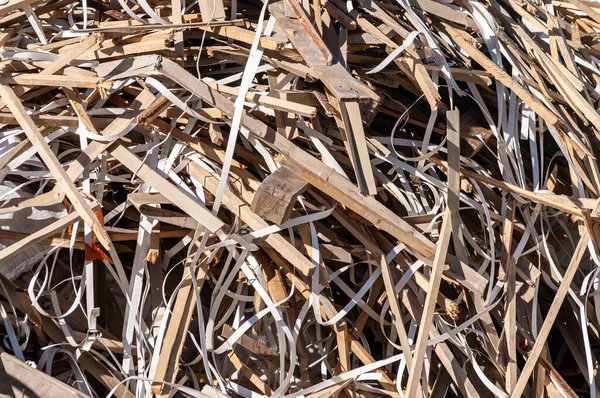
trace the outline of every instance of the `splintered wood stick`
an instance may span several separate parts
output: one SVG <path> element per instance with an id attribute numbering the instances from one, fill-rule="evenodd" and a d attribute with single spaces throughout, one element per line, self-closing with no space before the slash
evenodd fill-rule
<path id="1" fill-rule="evenodd" d="M 80 216 L 76 211 L 60 219 L 28 236 L 1 250 L 0 251 L 0 262 L 8 259 L 28 247 L 61 231 L 80 219 Z"/>
<path id="2" fill-rule="evenodd" d="M 276 364 L 279 364 L 279 353 L 272 350 L 248 335 L 243 335 L 237 342 L 237 344 L 254 353 Z M 223 325 L 222 333 L 225 338 L 229 338 L 233 334 L 234 330 L 228 325 Z"/>
<path id="3" fill-rule="evenodd" d="M 521 397 L 527 385 L 529 379 L 544 348 L 548 336 L 551 330 L 565 298 L 582 259 L 587 250 L 590 237 L 585 229 L 584 229 L 560 284 L 552 302 L 549 310 L 539 331 L 533 347 L 529 353 L 525 364 L 511 394 L 513 398 Z"/>
<path id="4" fill-rule="evenodd" d="M 344 322 L 335 326 L 336 337 L 338 345 L 338 349 L 340 360 L 339 364 L 339 368 L 342 373 L 347 372 L 351 370 L 350 353 L 350 345 L 348 327 Z M 355 392 L 349 385 L 347 390 L 348 396 L 354 397 L 356 396 Z"/>
<path id="5" fill-rule="evenodd" d="M 423 311 L 419 325 L 418 334 L 414 350 L 412 362 L 409 369 L 409 379 L 407 389 L 406 396 L 413 397 L 417 397 L 417 391 L 422 387 L 420 382 L 423 365 L 423 361 L 433 315 L 434 313 L 437 295 L 441 282 L 441 278 L 452 231 L 451 214 L 450 210 L 446 208 L 442 221 L 439 240 L 437 244 L 436 254 L 433 263 L 429 285 Z"/>
<path id="6" fill-rule="evenodd" d="M 175 24 L 181 24 L 183 20 L 182 15 L 182 4 L 181 0 L 171 0 L 172 10 L 172 22 Z M 183 58 L 184 54 L 184 43 L 183 41 L 184 37 L 183 32 L 179 31 L 174 32 L 175 40 L 175 46 L 178 57 Z"/>
<path id="7" fill-rule="evenodd" d="M 475 60 L 479 63 L 498 80 L 511 89 L 525 102 L 548 123 L 554 126 L 558 125 L 559 121 L 555 114 L 532 96 L 529 92 L 510 77 L 507 73 L 502 70 L 472 44 L 461 35 L 455 28 L 443 23 L 443 25 L 447 30 L 453 40 Z"/>
<path id="8" fill-rule="evenodd" d="M 446 111 L 448 145 L 447 143 L 448 155 L 448 206 L 451 210 L 452 228 L 455 233 L 452 238 L 454 251 L 458 260 L 463 263 L 467 263 L 468 259 L 464 239 L 461 230 L 462 222 L 459 210 L 460 206 L 460 183 L 461 179 L 460 152 L 461 147 L 460 138 L 460 110 Z"/>
<path id="9" fill-rule="evenodd" d="M 506 274 L 503 278 L 500 274 L 498 280 L 506 280 L 506 289 L 507 301 L 505 311 L 504 335 L 506 340 L 507 358 L 506 387 L 506 391 L 510 392 L 513 390 L 517 380 L 517 326 L 516 303 L 517 299 L 516 294 L 516 263 L 512 254 L 512 246 L 515 212 L 515 204 L 513 199 L 509 198 L 507 205 L 507 213 L 504 221 L 503 234 L 503 260 L 500 269 L 504 269 Z"/>
<path id="10" fill-rule="evenodd" d="M 104 228 L 96 217 L 87 201 L 81 195 L 53 153 L 35 124 L 9 85 L 0 80 L 0 95 L 10 110 L 17 119 L 33 146 L 37 149 L 38 153 L 73 205 L 76 211 L 79 215 L 93 230 L 101 244 L 108 250 L 110 245 L 110 240 Z"/>
<path id="11" fill-rule="evenodd" d="M 71 88 L 63 87 L 62 89 L 65 94 L 69 100 L 70 104 L 77 115 L 79 119 L 86 127 L 90 131 L 98 135 L 98 132 L 92 121 L 87 114 L 81 102 L 82 102 L 77 92 Z"/>
<path id="12" fill-rule="evenodd" d="M 315 107 L 270 96 L 256 94 L 249 91 L 246 95 L 246 99 L 255 103 L 280 111 L 287 111 L 299 115 L 312 118 L 312 117 L 316 116 L 318 110 Z M 227 86 L 214 84 L 209 84 L 214 89 L 227 95 L 238 95 L 239 89 Z"/>
<path id="13" fill-rule="evenodd" d="M 583 218 L 583 210 L 590 209 L 589 203 L 585 198 L 573 200 L 573 198 L 563 195 L 548 194 L 533 192 L 503 181 L 497 180 L 488 176 L 478 174 L 469 170 L 462 168 L 459 172 L 465 177 L 471 178 L 475 180 L 526 198 L 533 201 L 541 203 L 545 205 L 578 217 Z M 431 161 L 447 169 L 447 164 L 448 163 L 432 155 Z"/>
<path id="14" fill-rule="evenodd" d="M 6 83 L 27 86 L 42 86 L 78 88 L 98 88 L 109 89 L 111 84 L 95 77 L 73 76 L 44 75 L 41 73 L 27 73 L 29 74 L 11 75 L 3 74 L 0 76 Z M 29 90 L 22 87 L 18 94 L 21 95 Z"/>
<path id="15" fill-rule="evenodd" d="M 218 231 L 225 225 L 222 221 L 216 217 L 199 203 L 195 201 L 161 176 L 155 171 L 151 169 L 145 164 L 135 155 L 122 145 L 115 145 L 110 151 L 122 164 L 145 180 L 150 181 L 152 186 L 189 214 L 191 214 L 198 222 L 202 224 L 212 232 Z"/>
<path id="16" fill-rule="evenodd" d="M 408 363 L 410 376 L 407 388 L 407 396 L 416 396 L 417 392 L 421 387 L 421 374 L 423 367 L 423 361 L 431 324 L 442 277 L 443 270 L 449 246 L 452 231 L 454 231 L 454 245 L 456 253 L 462 253 L 464 247 L 457 235 L 462 236 L 459 228 L 461 224 L 459 213 L 460 202 L 459 198 L 460 188 L 460 141 L 459 137 L 460 125 L 460 114 L 458 110 L 447 111 L 448 151 L 448 204 L 443 217 L 435 255 L 432 266 L 425 302 L 423 306 L 412 363 Z M 459 259 L 463 257 L 467 258 L 463 254 L 459 254 Z"/>
<path id="17" fill-rule="evenodd" d="M 196 296 L 193 289 L 193 284 L 190 278 L 196 278 L 198 286 L 201 289 L 205 281 L 208 269 L 208 264 L 204 262 L 196 268 L 196 273 L 190 276 L 191 269 L 189 265 L 185 268 L 182 278 L 183 285 L 179 290 L 174 305 L 174 310 L 170 317 L 168 325 L 160 353 L 162 359 L 159 363 L 154 375 L 154 380 L 158 380 L 152 386 L 152 393 L 157 396 L 164 397 L 169 396 L 170 387 L 164 386 L 161 381 L 174 382 L 179 370 L 179 363 L 187 333 L 189 328 L 192 316 L 196 309 Z"/>
<path id="18" fill-rule="evenodd" d="M 374 195 L 377 192 L 366 143 L 365 135 L 361 118 L 359 105 L 357 101 L 341 101 L 339 104 L 343 129 L 348 145 L 350 158 L 355 169 L 359 186 L 364 194 Z"/>
<path id="19" fill-rule="evenodd" d="M 53 75 L 60 70 L 68 65 L 73 60 L 96 44 L 99 38 L 94 34 L 89 36 L 76 46 L 71 49 L 57 60 L 40 72 L 41 75 Z"/>
<path id="20" fill-rule="evenodd" d="M 229 359 L 237 370 L 251 381 L 252 384 L 258 388 L 260 392 L 266 395 L 272 394 L 271 388 L 258 377 L 251 369 L 247 367 L 233 351 L 230 351 L 228 354 Z"/>

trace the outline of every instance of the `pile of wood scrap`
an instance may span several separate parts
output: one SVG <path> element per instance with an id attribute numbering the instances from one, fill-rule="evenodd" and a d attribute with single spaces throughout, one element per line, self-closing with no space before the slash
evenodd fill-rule
<path id="1" fill-rule="evenodd" d="M 10 396 L 225 397 L 588 397 L 600 392 L 600 173 L 597 160 L 600 149 L 600 4 L 582 0 L 311 0 L 186 0 L 4 0 L 0 6 L 0 341 L 2 393 Z"/>

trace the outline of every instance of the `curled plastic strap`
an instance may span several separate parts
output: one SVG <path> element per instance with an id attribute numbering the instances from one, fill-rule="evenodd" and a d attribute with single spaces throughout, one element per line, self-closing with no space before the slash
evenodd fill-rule
<path id="1" fill-rule="evenodd" d="M 243 78 L 244 74 L 244 72 L 240 72 L 216 81 L 212 80 L 208 80 L 206 81 L 214 82 L 220 85 L 225 84 L 229 84 L 237 81 Z M 273 69 L 275 69 L 275 67 L 269 64 L 265 64 L 256 68 L 256 72 L 259 73 L 263 73 Z M 210 78 L 203 78 L 203 80 L 208 79 Z M 238 91 L 238 95 L 239 97 L 239 93 Z"/>
<path id="2" fill-rule="evenodd" d="M 353 5 L 352 0 L 347 0 L 346 3 L 347 12 L 350 13 L 354 10 L 354 9 Z"/>
<path id="3" fill-rule="evenodd" d="M 412 31 L 404 41 L 402 45 L 398 47 L 391 53 L 379 64 L 374 68 L 365 73 L 367 74 L 372 74 L 377 73 L 384 69 L 389 64 L 412 44 L 416 37 L 424 33 L 417 31 Z"/>
<path id="4" fill-rule="evenodd" d="M 334 325 L 340 320 L 348 314 L 359 302 L 368 290 L 370 289 L 381 274 L 381 267 L 377 267 L 374 272 L 358 291 L 344 307 L 342 310 L 341 310 L 327 321 L 321 323 L 322 326 L 329 326 Z M 334 278 L 333 274 L 331 279 L 335 279 Z M 337 278 L 338 274 L 334 276 Z"/>
<path id="5" fill-rule="evenodd" d="M 352 379 L 356 379 L 359 375 L 367 373 L 387 365 L 400 361 L 404 358 L 404 354 L 397 354 L 397 355 L 365 365 L 343 373 L 329 379 L 325 381 L 312 386 L 301 391 L 295 392 L 291 394 L 283 396 L 282 398 L 294 398 L 306 395 L 315 392 L 320 391 L 347 380 Z"/>
<path id="6" fill-rule="evenodd" d="M 157 15 L 149 4 L 144 0 L 132 0 L 133 3 L 137 3 L 150 17 L 159 23 L 163 25 L 169 25 L 170 23 L 161 18 Z"/>
<path id="7" fill-rule="evenodd" d="M 83 29 L 87 29 L 88 17 L 87 13 L 88 9 L 87 4 L 87 0 L 81 0 L 83 9 Z"/>
<path id="8" fill-rule="evenodd" d="M 486 307 L 484 309 L 455 328 L 436 337 L 428 340 L 427 345 L 432 346 L 440 343 L 444 341 L 452 338 L 457 335 L 462 331 L 466 329 L 485 315 L 487 314 L 498 305 L 501 301 L 502 297 L 497 300 L 497 301 Z"/>
<path id="9" fill-rule="evenodd" d="M 307 223 L 317 221 L 326 218 L 331 215 L 335 208 L 335 206 L 330 209 L 312 214 L 302 216 L 291 219 L 279 225 L 273 225 L 247 234 L 254 239 L 258 239 L 271 234 L 290 228 Z"/>
<path id="10" fill-rule="evenodd" d="M 6 311 L 5 312 L 4 306 L 0 303 L 0 317 L 2 317 L 4 323 L 5 329 L 8 335 L 7 338 L 10 344 L 10 346 L 16 358 L 24 362 L 25 360 L 17 337 L 11 322 Z"/>
<path id="11" fill-rule="evenodd" d="M 413 10 L 411 6 L 407 0 L 396 0 L 396 2 L 406 10 L 410 21 L 417 30 L 423 33 L 429 46 L 433 51 L 434 56 L 449 86 L 448 87 L 450 99 L 450 108 L 453 109 L 452 97 L 452 89 L 456 90 L 461 95 L 464 93 L 453 78 L 450 69 L 450 67 L 442 50 L 431 32 L 426 25 Z"/>
<path id="12" fill-rule="evenodd" d="M 202 121 L 206 123 L 219 124 L 224 124 L 224 122 L 218 122 L 204 117 L 189 107 L 180 99 L 176 96 L 166 87 L 162 83 L 155 79 L 148 76 L 145 81 L 146 84 L 149 85 L 157 90 L 165 97 L 171 102 L 178 107 L 184 112 L 188 113 L 193 116 L 197 119 Z"/>
<path id="13" fill-rule="evenodd" d="M 483 372 L 477 362 L 472 352 L 468 347 L 466 351 L 468 356 L 477 375 L 483 383 L 496 397 L 501 398 L 511 398 L 508 394 L 496 386 L 496 384 L 490 380 L 488 378 Z"/>
<path id="14" fill-rule="evenodd" d="M 215 395 L 208 395 L 189 387 L 182 386 L 176 383 L 173 383 L 162 380 L 157 380 L 150 378 L 139 376 L 130 376 L 121 381 L 116 385 L 113 388 L 108 394 L 105 398 L 110 398 L 116 395 L 117 389 L 122 385 L 131 381 L 141 381 L 149 383 L 157 383 L 168 386 L 185 394 L 195 398 L 213 398 L 216 396 L 220 398 L 229 397 L 223 394 L 215 393 Z"/>
<path id="15" fill-rule="evenodd" d="M 78 308 L 83 292 L 81 286 L 76 289 L 76 293 L 74 301 L 66 312 L 62 314 L 54 316 L 44 310 L 38 302 L 38 298 L 43 294 L 44 290 L 48 284 L 48 272 L 46 272 L 42 282 L 38 284 L 38 278 L 43 268 L 47 270 L 46 262 L 49 256 L 56 251 L 65 246 L 67 242 L 60 244 L 50 249 L 34 273 L 28 286 L 27 291 L 33 307 L 42 315 L 57 320 L 66 318 Z M 40 292 L 36 295 L 34 291 L 35 285 L 39 285 Z M 74 238 L 75 234 L 72 235 Z M 74 228 L 75 232 L 76 228 Z"/>
<path id="16" fill-rule="evenodd" d="M 91 388 L 84 374 L 79 366 L 75 355 L 69 351 L 56 346 L 51 346 L 45 350 L 38 364 L 41 369 L 43 362 L 43 364 L 47 363 L 46 368 L 46 373 L 51 375 L 51 364 L 55 355 L 59 353 L 66 354 L 68 362 L 71 364 L 73 375 L 76 381 L 75 384 L 80 391 L 89 396 L 93 396 Z"/>
<path id="17" fill-rule="evenodd" d="M 273 303 L 257 313 L 251 317 L 239 328 L 220 346 L 214 350 L 215 354 L 222 354 L 231 349 L 236 342 L 246 333 L 248 329 L 267 314 L 274 311 L 278 307 L 282 304 L 289 300 L 292 296 L 285 297 L 285 299 L 275 303 Z"/>
<path id="18" fill-rule="evenodd" d="M 228 382 L 228 387 L 230 388 L 238 394 L 244 396 L 244 397 L 255 398 L 266 398 L 269 396 L 261 394 L 260 394 L 253 391 L 238 384 L 231 381 Z"/>
<path id="19" fill-rule="evenodd" d="M 244 100 L 262 59 L 263 50 L 259 47 L 259 43 L 262 32 L 262 28 L 267 7 L 269 1 L 265 1 L 261 10 L 257 25 L 257 27 L 247 62 L 245 66 L 242 81 L 239 90 L 238 97 L 234 103 L 234 112 L 231 124 L 230 133 L 228 138 L 221 176 L 212 209 L 213 213 L 218 213 L 227 183 L 238 135 L 241 125 L 241 120 L 244 108 Z M 270 16 L 264 34 L 270 35 L 275 25 L 275 19 Z"/>
<path id="20" fill-rule="evenodd" d="M 90 131 L 82 125 L 77 128 L 76 134 L 82 137 L 92 140 L 102 142 L 111 142 L 119 139 L 123 137 L 129 133 L 136 125 L 135 123 L 130 123 L 129 126 L 119 133 L 107 136 L 96 134 Z"/>
<path id="21" fill-rule="evenodd" d="M 141 18 L 137 15 L 135 13 L 127 4 L 128 3 L 124 0 L 118 0 L 119 3 L 123 9 L 130 17 L 139 22 L 143 24 L 147 24 L 148 23 L 145 19 Z"/>

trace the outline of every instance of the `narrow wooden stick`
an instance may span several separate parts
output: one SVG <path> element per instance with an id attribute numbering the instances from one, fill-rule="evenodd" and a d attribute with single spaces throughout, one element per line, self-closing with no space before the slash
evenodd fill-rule
<path id="1" fill-rule="evenodd" d="M 556 318 L 580 263 L 587 249 L 590 238 L 588 233 L 585 229 L 582 235 L 573 255 L 552 303 L 550 309 L 538 334 L 537 338 L 524 367 L 512 393 L 511 397 L 516 398 L 520 398 L 525 390 L 529 379 L 535 367 Z"/>
<path id="2" fill-rule="evenodd" d="M 423 312 L 419 326 L 419 330 L 414 352 L 412 363 L 409 372 L 409 380 L 406 395 L 408 397 L 417 397 L 417 392 L 421 386 L 420 380 L 423 367 L 423 361 L 430 329 L 430 325 L 433 317 L 437 296 L 439 289 L 446 256 L 447 254 L 452 230 L 451 213 L 447 208 L 443 217 L 439 240 L 437 244 L 437 248 L 432 268 L 429 288 L 424 306 Z"/>

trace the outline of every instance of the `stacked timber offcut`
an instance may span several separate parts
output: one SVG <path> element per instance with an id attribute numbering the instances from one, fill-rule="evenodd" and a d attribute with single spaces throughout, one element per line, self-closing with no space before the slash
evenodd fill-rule
<path id="1" fill-rule="evenodd" d="M 595 397 L 600 391 L 600 31 L 600 2 L 577 0 L 49 0 L 1 0 L 0 11 L 0 395 L 14 397 L 365 397 Z"/>

